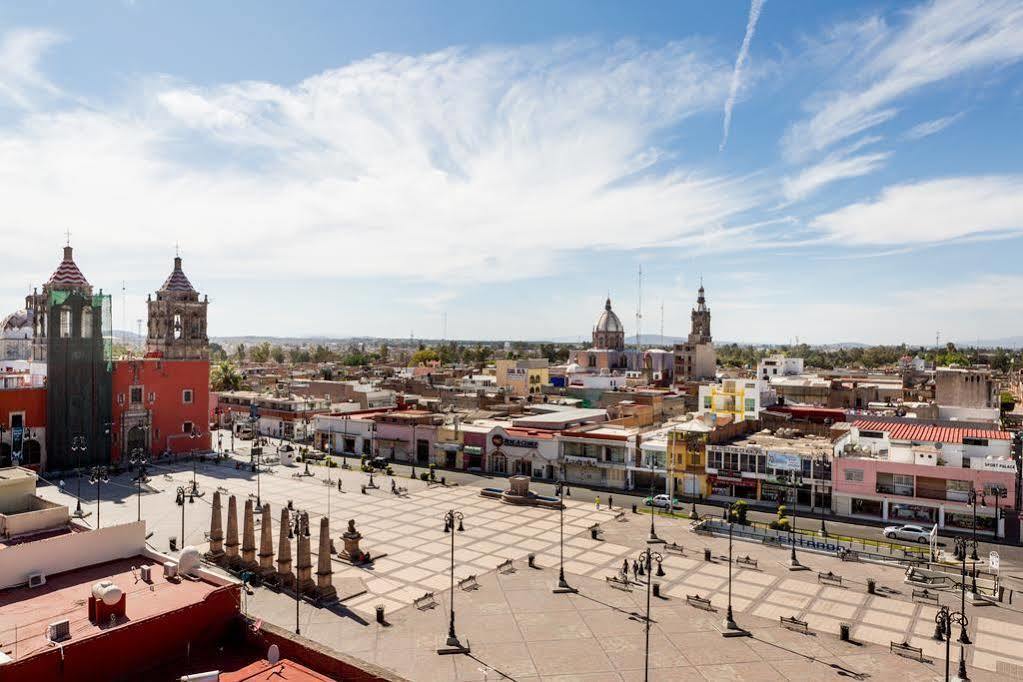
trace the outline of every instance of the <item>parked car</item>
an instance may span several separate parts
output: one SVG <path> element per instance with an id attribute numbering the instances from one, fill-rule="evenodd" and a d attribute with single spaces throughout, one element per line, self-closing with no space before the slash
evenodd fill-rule
<path id="1" fill-rule="evenodd" d="M 368 463 L 373 467 L 377 469 L 384 469 L 388 466 L 388 462 L 386 458 L 381 456 L 376 456 Z"/>
<path id="2" fill-rule="evenodd" d="M 650 506 L 664 508 L 679 508 L 679 504 L 677 499 L 671 500 L 670 496 L 666 494 L 660 494 L 653 497 L 648 497 L 644 500 L 645 506 Z"/>
<path id="3" fill-rule="evenodd" d="M 885 527 L 883 533 L 886 538 L 903 540 L 916 542 L 924 544 L 929 542 L 930 536 L 930 531 L 916 525 L 897 525 Z"/>

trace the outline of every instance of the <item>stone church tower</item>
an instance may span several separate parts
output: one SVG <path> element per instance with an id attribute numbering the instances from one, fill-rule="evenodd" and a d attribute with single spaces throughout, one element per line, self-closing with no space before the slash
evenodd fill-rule
<path id="1" fill-rule="evenodd" d="M 698 292 L 697 306 L 691 312 L 691 331 L 688 337 L 689 344 L 712 343 L 710 325 L 710 311 L 706 304 L 704 288 L 702 282 Z"/>
<path id="2" fill-rule="evenodd" d="M 209 360 L 209 342 L 207 334 L 207 318 L 208 296 L 200 301 L 199 296 L 182 270 L 182 258 L 175 256 L 173 270 L 156 294 L 156 299 L 148 298 L 148 335 L 146 345 L 147 354 L 158 355 L 169 360 Z"/>

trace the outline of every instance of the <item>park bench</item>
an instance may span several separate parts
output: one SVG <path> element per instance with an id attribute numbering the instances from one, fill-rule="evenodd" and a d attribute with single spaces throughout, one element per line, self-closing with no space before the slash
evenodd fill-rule
<path id="1" fill-rule="evenodd" d="M 426 610 L 434 608 L 437 604 L 433 592 L 426 592 L 424 595 L 413 600 L 414 607 L 419 610 Z"/>
<path id="2" fill-rule="evenodd" d="M 628 577 L 612 576 L 606 576 L 605 579 L 608 585 L 613 588 L 628 592 L 632 591 L 631 584 L 627 578 Z"/>
<path id="3" fill-rule="evenodd" d="M 758 560 L 752 558 L 748 555 L 737 558 L 735 562 L 736 565 L 743 566 L 754 569 L 758 569 Z"/>
<path id="4" fill-rule="evenodd" d="M 781 616 L 779 618 L 781 626 L 787 629 L 805 633 L 809 633 L 809 625 L 807 621 L 801 620 L 794 616 L 791 617 Z"/>
<path id="5" fill-rule="evenodd" d="M 478 589 L 479 585 L 475 574 L 473 574 L 457 581 L 457 586 L 464 591 L 469 591 Z"/>
<path id="6" fill-rule="evenodd" d="M 510 574 L 516 572 L 516 570 L 513 565 L 513 560 L 509 558 L 497 565 L 497 569 L 500 573 L 505 574 Z"/>
<path id="7" fill-rule="evenodd" d="M 626 522 L 627 520 L 626 515 L 624 510 L 620 510 L 614 515 L 614 520 L 618 522 Z"/>
<path id="8" fill-rule="evenodd" d="M 684 556 L 684 547 L 674 542 L 664 544 L 664 551 L 667 553 L 674 553 L 680 556 Z"/>
<path id="9" fill-rule="evenodd" d="M 603 530 L 601 529 L 599 524 L 594 524 L 588 528 L 592 539 L 597 540 L 603 540 Z"/>
<path id="10" fill-rule="evenodd" d="M 939 605 L 939 597 L 937 592 L 932 592 L 925 588 L 921 590 L 914 589 L 912 592 L 912 599 L 914 602 L 919 601 L 923 601 L 932 603 L 935 605 Z"/>
<path id="11" fill-rule="evenodd" d="M 686 600 L 688 605 L 704 610 L 711 611 L 715 610 L 709 599 L 701 597 L 697 594 L 693 595 L 686 594 Z"/>
<path id="12" fill-rule="evenodd" d="M 890 644 L 890 652 L 899 655 L 919 661 L 923 661 L 924 659 L 923 649 L 919 647 L 915 647 L 906 642 L 901 642 L 901 643 L 892 641 Z"/>
<path id="13" fill-rule="evenodd" d="M 826 573 L 817 573 L 817 580 L 819 584 L 824 584 L 842 587 L 842 577 L 830 571 Z"/>

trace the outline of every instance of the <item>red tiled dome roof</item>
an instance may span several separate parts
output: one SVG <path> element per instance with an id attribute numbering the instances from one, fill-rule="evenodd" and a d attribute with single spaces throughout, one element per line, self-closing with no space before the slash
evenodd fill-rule
<path id="1" fill-rule="evenodd" d="M 72 255 L 72 247 L 65 245 L 63 260 L 51 277 L 47 283 L 54 287 L 89 287 L 90 285 L 73 260 Z"/>
<path id="2" fill-rule="evenodd" d="M 172 272 L 165 281 L 160 291 L 183 292 L 193 292 L 195 291 L 187 277 L 183 272 L 181 266 L 182 261 L 180 257 L 175 257 L 174 262 L 174 268 Z"/>

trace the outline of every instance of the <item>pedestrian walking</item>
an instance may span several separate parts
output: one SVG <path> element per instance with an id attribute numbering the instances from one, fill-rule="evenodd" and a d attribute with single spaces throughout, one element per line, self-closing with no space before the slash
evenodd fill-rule
<path id="1" fill-rule="evenodd" d="M 628 559 L 623 559 L 623 564 L 621 572 L 623 576 L 623 577 L 627 578 L 629 570 L 629 566 Z"/>
<path id="2" fill-rule="evenodd" d="M 598 495 L 595 499 L 595 506 L 598 511 L 600 508 L 600 498 Z"/>
<path id="3" fill-rule="evenodd" d="M 638 580 L 639 570 L 639 565 L 637 561 L 633 560 L 632 568 L 633 572 L 634 578 Z"/>
<path id="4" fill-rule="evenodd" d="M 608 508 L 613 511 L 613 496 L 609 495 L 608 504 Z"/>

